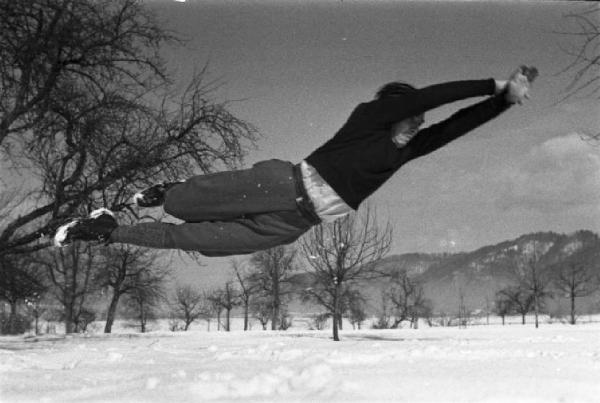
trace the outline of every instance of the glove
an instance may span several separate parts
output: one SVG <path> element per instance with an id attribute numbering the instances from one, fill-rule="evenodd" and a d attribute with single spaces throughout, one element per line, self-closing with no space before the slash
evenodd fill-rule
<path id="1" fill-rule="evenodd" d="M 538 71 L 536 67 L 522 65 L 511 75 L 506 85 L 505 92 L 505 97 L 506 101 L 512 104 L 517 103 L 521 105 L 524 99 L 529 99 L 530 97 L 529 93 L 530 85 L 538 76 Z"/>

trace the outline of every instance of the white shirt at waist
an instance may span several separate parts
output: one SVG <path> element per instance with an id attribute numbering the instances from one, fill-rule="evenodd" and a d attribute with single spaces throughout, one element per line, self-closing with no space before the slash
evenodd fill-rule
<path id="1" fill-rule="evenodd" d="M 352 211 L 352 208 L 345 203 L 342 199 L 325 181 L 312 166 L 303 160 L 300 165 L 304 187 L 314 206 L 316 214 L 325 222 L 331 222 L 348 214 Z"/>

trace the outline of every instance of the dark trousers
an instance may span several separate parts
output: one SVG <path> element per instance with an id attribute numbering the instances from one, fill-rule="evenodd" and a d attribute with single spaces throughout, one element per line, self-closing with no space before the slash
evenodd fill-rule
<path id="1" fill-rule="evenodd" d="M 256 164 L 249 169 L 196 176 L 170 188 L 166 195 L 164 207 L 165 212 L 186 222 L 179 224 L 153 222 L 119 227 L 111 233 L 110 241 L 155 248 L 178 249 L 199 252 L 207 256 L 224 256 L 250 253 L 293 242 L 314 225 L 320 222 L 303 186 L 299 166 L 280 160 L 268 160 Z"/>

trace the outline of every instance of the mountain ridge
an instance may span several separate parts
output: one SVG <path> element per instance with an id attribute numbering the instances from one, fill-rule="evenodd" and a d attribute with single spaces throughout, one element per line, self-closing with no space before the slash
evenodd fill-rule
<path id="1" fill-rule="evenodd" d="M 583 264 L 600 276 L 600 237 L 590 230 L 579 230 L 568 234 L 552 232 L 536 232 L 522 235 L 514 239 L 505 241 L 492 245 L 487 245 L 470 252 L 462 252 L 451 254 L 405 254 L 388 256 L 378 268 L 386 270 L 405 269 L 409 275 L 423 284 L 426 296 L 431 299 L 436 311 L 444 310 L 458 305 L 459 295 L 462 293 L 468 307 L 474 310 L 489 307 L 497 291 L 515 282 L 518 269 L 536 256 L 540 265 L 549 275 L 555 274 L 563 265 L 575 262 Z M 415 260 L 415 256 L 419 256 L 422 260 Z"/>

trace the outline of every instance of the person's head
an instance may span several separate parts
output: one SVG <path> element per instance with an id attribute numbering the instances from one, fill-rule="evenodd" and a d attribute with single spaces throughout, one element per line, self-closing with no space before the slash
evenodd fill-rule
<path id="1" fill-rule="evenodd" d="M 408 95 L 417 91 L 416 87 L 404 82 L 397 81 L 395 82 L 391 82 L 386 84 L 379 89 L 376 94 L 376 99 L 383 99 Z M 393 126 L 393 135 L 401 133 L 412 135 L 416 134 L 419 128 L 424 122 L 424 114 L 410 117 L 397 122 Z"/>
<path id="2" fill-rule="evenodd" d="M 397 81 L 388 83 L 377 90 L 375 97 L 377 99 L 384 99 L 390 97 L 402 96 L 408 94 L 416 92 L 416 88 L 410 84 L 403 82 Z"/>

